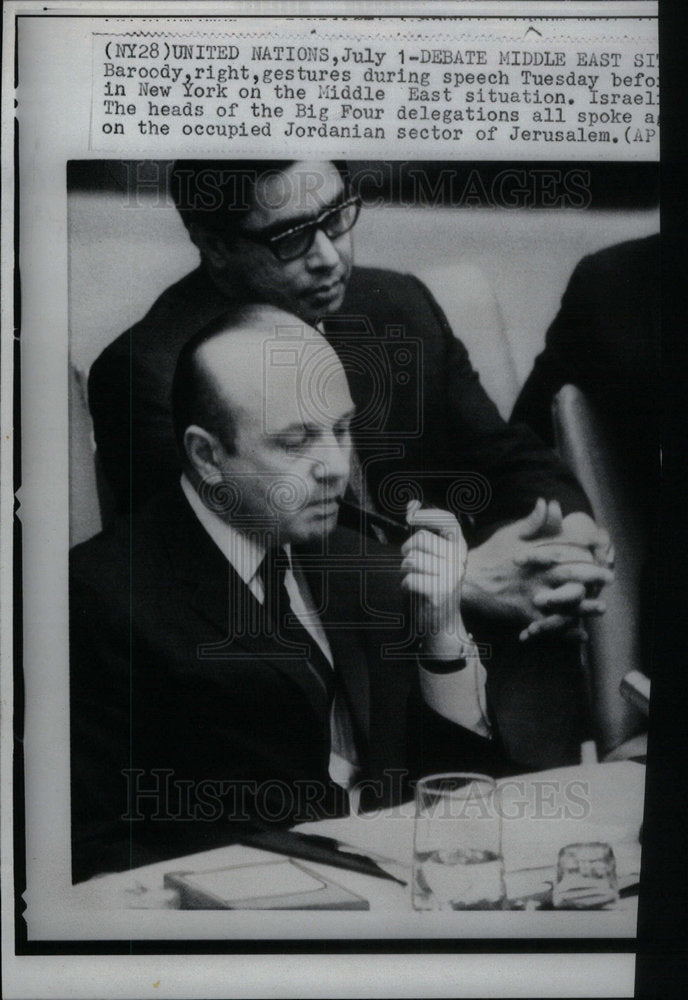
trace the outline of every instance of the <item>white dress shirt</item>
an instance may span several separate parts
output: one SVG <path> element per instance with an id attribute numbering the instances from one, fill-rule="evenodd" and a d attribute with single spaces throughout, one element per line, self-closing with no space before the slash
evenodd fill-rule
<path id="1" fill-rule="evenodd" d="M 483 736 L 491 735 L 486 717 L 485 688 L 486 673 L 475 650 L 471 647 L 467 652 L 467 665 L 461 670 L 445 674 L 436 674 L 419 666 L 421 688 L 425 702 L 440 715 Z M 181 476 L 181 487 L 194 513 L 203 527 L 259 603 L 264 601 L 263 583 L 258 571 L 267 552 L 257 539 L 241 532 L 205 506 L 186 476 Z M 359 769 L 359 761 L 353 737 L 353 728 L 345 702 L 335 696 L 330 715 L 331 747 L 329 770 L 332 780 L 346 788 L 354 785 Z M 297 565 L 291 565 L 291 547 L 285 544 L 284 549 L 290 561 L 290 566 L 285 571 L 284 581 L 292 611 L 320 648 L 332 667 L 333 659 L 327 636 L 318 616 L 307 582 Z"/>

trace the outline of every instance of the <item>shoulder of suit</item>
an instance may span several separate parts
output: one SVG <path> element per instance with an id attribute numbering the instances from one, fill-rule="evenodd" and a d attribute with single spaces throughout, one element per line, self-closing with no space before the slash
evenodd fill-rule
<path id="1" fill-rule="evenodd" d="M 340 311 L 344 310 L 351 301 L 361 301 L 370 309 L 377 302 L 385 303 L 390 302 L 399 303 L 411 298 L 416 299 L 419 294 L 427 294 L 425 287 L 417 277 L 409 273 L 404 273 L 386 269 L 358 266 L 353 268 L 344 303 Z"/>
<path id="2" fill-rule="evenodd" d="M 70 551 L 70 570 L 74 578 L 97 580 L 108 574 L 119 575 L 127 573 L 134 559 L 141 568 L 158 549 L 161 553 L 165 537 L 182 529 L 186 530 L 193 517 L 177 485 L 159 492 L 140 508 L 131 519 L 123 514 L 116 515 L 108 525 L 96 535 L 74 547 Z"/>
<path id="3" fill-rule="evenodd" d="M 96 535 L 74 547 L 69 554 L 70 588 L 71 599 L 73 603 L 78 593 L 88 603 L 101 601 L 99 594 L 111 598 L 128 588 L 129 570 L 131 559 L 127 527 L 124 522 L 118 519 Z M 77 611 L 78 607 L 72 609 Z"/>
<path id="4" fill-rule="evenodd" d="M 583 258 L 579 266 L 589 272 L 612 273 L 625 277 L 651 268 L 658 269 L 660 264 L 660 233 L 646 237 L 629 240 L 606 247 Z"/>
<path id="5" fill-rule="evenodd" d="M 372 284 L 386 285 L 390 284 L 397 285 L 404 285 L 411 278 L 416 282 L 420 283 L 417 278 L 407 272 L 403 272 L 380 268 L 355 266 L 352 270 L 349 287 L 368 286 Z"/>
<path id="6" fill-rule="evenodd" d="M 111 342 L 101 353 L 92 368 L 97 371 L 120 357 L 130 358 L 132 345 L 145 350 L 161 346 L 166 349 L 175 344 L 181 345 L 194 333 L 231 305 L 214 284 L 203 267 L 199 266 L 163 291 L 158 297 L 145 315 Z"/>

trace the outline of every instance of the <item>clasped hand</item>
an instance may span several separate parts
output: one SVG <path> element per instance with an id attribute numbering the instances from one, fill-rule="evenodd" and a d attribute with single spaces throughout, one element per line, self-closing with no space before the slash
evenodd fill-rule
<path id="1" fill-rule="evenodd" d="M 563 518 L 559 502 L 540 499 L 527 517 L 499 529 L 485 542 L 469 552 L 464 589 L 465 603 L 484 613 L 515 622 L 521 626 L 520 639 L 525 640 L 537 634 L 570 626 L 581 616 L 602 614 L 606 606 L 599 596 L 602 588 L 613 580 L 613 551 L 608 534 L 583 512 L 575 512 Z"/>

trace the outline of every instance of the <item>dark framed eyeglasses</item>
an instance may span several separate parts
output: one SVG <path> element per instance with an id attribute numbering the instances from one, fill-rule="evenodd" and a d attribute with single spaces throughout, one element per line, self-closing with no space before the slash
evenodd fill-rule
<path id="1" fill-rule="evenodd" d="M 340 203 L 323 211 L 320 215 L 313 219 L 273 235 L 241 231 L 241 236 L 245 239 L 267 246 L 279 261 L 285 262 L 292 261 L 308 253 L 313 245 L 317 231 L 321 230 L 331 239 L 336 239 L 351 230 L 357 221 L 361 206 L 361 198 L 355 195 Z"/>

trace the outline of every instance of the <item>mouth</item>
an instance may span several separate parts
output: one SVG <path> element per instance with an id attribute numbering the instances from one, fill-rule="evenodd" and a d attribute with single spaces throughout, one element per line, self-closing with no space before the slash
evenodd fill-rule
<path id="1" fill-rule="evenodd" d="M 329 517 L 338 514 L 341 498 L 339 497 L 333 497 L 314 501 L 308 504 L 308 509 L 318 516 Z"/>
<path id="2" fill-rule="evenodd" d="M 340 277 L 334 281 L 328 283 L 317 287 L 310 293 L 309 297 L 320 302 L 327 301 L 336 298 L 343 291 L 344 285 L 344 278 Z"/>

